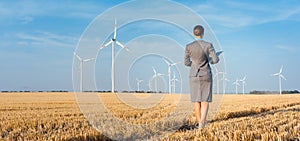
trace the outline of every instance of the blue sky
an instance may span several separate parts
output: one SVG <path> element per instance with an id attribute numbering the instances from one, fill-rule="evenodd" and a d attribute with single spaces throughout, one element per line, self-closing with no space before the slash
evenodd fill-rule
<path id="1" fill-rule="evenodd" d="M 108 0 L 94 1 L 29 1 L 7 1 L 0 1 L 0 61 L 1 67 L 0 72 L 0 90 L 72 90 L 72 75 L 73 53 L 82 34 L 95 17 L 116 5 L 127 1 L 112 1 Z M 207 21 L 219 41 L 221 47 L 224 51 L 224 56 L 226 64 L 227 77 L 230 81 L 227 85 L 228 92 L 235 92 L 232 82 L 237 78 L 241 79 L 245 75 L 247 75 L 246 86 L 246 92 L 253 90 L 267 90 L 278 91 L 278 78 L 272 77 L 269 74 L 277 73 L 282 65 L 284 65 L 283 74 L 288 80 L 282 82 L 284 90 L 300 90 L 299 80 L 300 76 L 298 72 L 300 70 L 299 61 L 300 42 L 298 38 L 300 31 L 300 1 L 295 0 L 261 1 L 226 1 L 208 0 L 202 1 L 196 0 L 186 1 L 181 0 L 175 1 L 195 11 Z M 98 63 L 99 71 L 96 70 L 97 81 L 105 82 L 105 85 L 99 87 L 100 90 L 109 90 L 110 70 L 100 68 L 110 63 L 109 49 L 103 51 L 105 52 L 99 54 L 98 59 L 104 58 Z M 135 30 L 131 30 L 124 27 L 124 31 L 120 31 L 120 40 L 129 41 L 126 37 L 121 38 L 121 33 L 135 33 Z M 178 36 L 176 32 L 161 31 L 164 36 Z M 132 89 L 135 89 L 135 77 L 130 80 Z M 146 84 L 142 84 L 142 89 L 147 89 Z M 149 57 L 144 60 L 156 60 Z M 183 54 L 178 58 L 181 62 Z M 188 40 L 180 43 L 186 43 L 191 42 Z M 163 72 L 165 68 L 161 68 L 159 71 Z M 182 87 L 188 87 L 185 83 Z"/>

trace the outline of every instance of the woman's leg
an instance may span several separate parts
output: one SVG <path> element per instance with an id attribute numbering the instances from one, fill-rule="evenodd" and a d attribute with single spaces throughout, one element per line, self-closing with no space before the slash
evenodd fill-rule
<path id="1" fill-rule="evenodd" d="M 198 124 L 199 123 L 201 122 L 201 102 L 195 102 L 195 113 Z"/>
<path id="2" fill-rule="evenodd" d="M 200 105 L 201 109 L 201 119 L 199 123 L 200 123 L 204 124 L 206 120 L 207 115 L 209 106 L 209 102 L 201 102 L 201 107 Z"/>

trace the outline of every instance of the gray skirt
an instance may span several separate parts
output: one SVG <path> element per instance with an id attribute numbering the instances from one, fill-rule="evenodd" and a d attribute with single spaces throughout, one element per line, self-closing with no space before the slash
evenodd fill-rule
<path id="1" fill-rule="evenodd" d="M 212 102 L 212 75 L 210 74 L 208 75 L 207 75 L 196 77 L 190 77 L 190 85 L 191 101 L 194 102 Z"/>

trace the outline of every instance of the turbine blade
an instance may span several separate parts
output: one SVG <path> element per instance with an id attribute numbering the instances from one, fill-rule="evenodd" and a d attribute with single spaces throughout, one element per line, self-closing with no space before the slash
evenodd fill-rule
<path id="1" fill-rule="evenodd" d="M 115 18 L 114 30 L 114 34 L 113 39 L 116 39 L 116 35 L 117 33 L 116 34 L 117 30 L 116 27 L 117 29 L 116 25 L 117 27 L 117 20 Z"/>
<path id="2" fill-rule="evenodd" d="M 141 80 L 137 78 L 136 77 L 136 81 L 140 83 L 141 82 L 143 82 L 143 80 Z"/>
<path id="3" fill-rule="evenodd" d="M 245 75 L 243 79 L 241 80 L 245 81 L 247 76 Z"/>
<path id="4" fill-rule="evenodd" d="M 282 74 L 280 75 L 279 76 L 285 80 L 287 80 Z"/>
<path id="5" fill-rule="evenodd" d="M 113 41 L 111 39 L 110 41 L 103 46 L 102 46 L 100 50 L 106 47 L 112 43 Z"/>
<path id="6" fill-rule="evenodd" d="M 279 73 L 274 73 L 276 74 L 271 74 L 271 76 L 277 76 L 281 74 Z"/>
<path id="7" fill-rule="evenodd" d="M 116 41 L 116 44 L 123 48 L 124 49 L 129 52 L 129 49 L 127 48 L 122 44 L 118 41 Z"/>
<path id="8" fill-rule="evenodd" d="M 123 48 L 125 48 L 125 46 L 118 41 L 116 41 L 116 44 Z"/>
<path id="9" fill-rule="evenodd" d="M 233 84 L 234 85 L 239 85 L 238 81 L 240 81 L 236 79 L 235 83 L 234 81 Z"/>
<path id="10" fill-rule="evenodd" d="M 281 74 L 283 69 L 283 64 L 280 69 L 279 74 Z"/>
<path id="11" fill-rule="evenodd" d="M 174 66 L 180 63 L 180 61 L 177 62 L 172 64 L 170 65 L 173 66 Z"/>
<path id="12" fill-rule="evenodd" d="M 219 72 L 217 68 L 218 67 L 214 67 L 216 71 L 216 74 L 220 73 Z"/>
<path id="13" fill-rule="evenodd" d="M 214 80 L 216 78 L 218 74 L 216 73 L 213 77 Z"/>
<path id="14" fill-rule="evenodd" d="M 157 73 L 154 67 L 152 67 L 154 73 L 156 76 Z"/>
<path id="15" fill-rule="evenodd" d="M 83 60 L 85 62 L 91 61 L 95 59 L 96 58 L 92 58 Z"/>
<path id="16" fill-rule="evenodd" d="M 81 57 L 79 57 L 74 51 L 74 55 L 75 55 L 77 59 L 81 61 L 82 60 Z"/>
<path id="17" fill-rule="evenodd" d="M 170 65 L 169 61 L 168 61 L 164 58 L 162 58 L 164 61 L 165 62 L 169 65 Z"/>

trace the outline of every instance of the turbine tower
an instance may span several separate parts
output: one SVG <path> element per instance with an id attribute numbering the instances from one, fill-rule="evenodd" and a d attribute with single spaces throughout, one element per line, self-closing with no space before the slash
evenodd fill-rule
<path id="1" fill-rule="evenodd" d="M 279 78 L 279 91 L 281 95 L 282 93 L 282 88 L 281 79 L 282 77 L 285 81 L 287 79 L 282 75 L 283 65 L 282 65 L 280 69 L 279 73 L 272 74 L 271 76 L 278 76 Z"/>
<path id="2" fill-rule="evenodd" d="M 245 81 L 247 76 L 245 75 L 243 79 L 242 79 L 238 81 L 242 82 L 242 86 L 243 94 L 245 94 L 245 87 L 246 81 Z"/>
<path id="3" fill-rule="evenodd" d="M 236 79 L 234 83 L 233 81 L 233 85 L 236 85 L 236 94 L 238 94 L 238 86 L 240 86 L 239 82 L 238 84 L 238 79 Z"/>
<path id="4" fill-rule="evenodd" d="M 74 52 L 74 54 L 76 57 L 80 62 L 80 73 L 81 71 L 80 76 L 80 92 L 83 92 L 83 66 L 84 62 L 88 62 L 93 60 L 96 58 L 87 59 L 83 59 L 78 55 Z"/>
<path id="5" fill-rule="evenodd" d="M 155 88 L 155 92 L 157 92 L 157 77 L 162 76 L 165 74 L 157 73 L 157 72 L 154 67 L 152 67 L 154 74 L 152 77 L 153 80 L 154 78 Z"/>
<path id="6" fill-rule="evenodd" d="M 176 93 L 176 80 L 178 82 L 179 81 L 176 77 L 174 72 L 173 74 L 173 78 L 171 80 L 173 88 L 173 93 Z"/>
<path id="7" fill-rule="evenodd" d="M 171 93 L 171 67 L 176 65 L 180 63 L 181 62 L 172 63 L 172 64 L 167 60 L 164 58 L 163 59 L 168 66 L 168 93 Z"/>
<path id="8" fill-rule="evenodd" d="M 118 41 L 117 41 L 116 37 L 117 33 L 117 21 L 115 18 L 114 29 L 114 34 L 112 39 L 107 43 L 100 48 L 100 50 L 101 50 L 106 47 L 110 45 L 111 44 L 112 53 L 111 58 L 112 56 L 111 61 L 112 59 L 111 70 L 111 91 L 112 93 L 116 92 L 114 91 L 115 87 L 114 89 L 115 84 L 115 80 L 114 76 L 115 78 L 114 62 L 114 45 L 116 44 L 118 45 L 127 51 L 129 51 L 129 49 L 127 48 L 122 44 Z"/>
<path id="9" fill-rule="evenodd" d="M 226 78 L 225 74 L 226 76 L 226 72 L 219 72 L 219 74 L 222 74 L 222 78 L 221 79 L 223 83 L 222 86 L 223 84 L 223 94 L 227 93 L 226 92 L 226 80 L 228 82 L 230 81 Z"/>
<path id="10" fill-rule="evenodd" d="M 140 91 L 140 83 L 144 81 L 137 78 L 136 80 L 137 82 L 137 91 Z"/>
<path id="11" fill-rule="evenodd" d="M 216 83 L 217 87 L 217 94 L 219 94 L 219 73 L 220 73 L 217 68 L 216 66 L 214 67 L 216 72 L 215 73 L 214 79 L 216 76 L 217 82 L 216 80 L 217 85 Z"/>
<path id="12" fill-rule="evenodd" d="M 149 93 L 152 89 L 151 84 L 151 81 L 152 83 L 151 79 L 148 81 L 148 85 L 149 91 L 148 89 Z"/>

